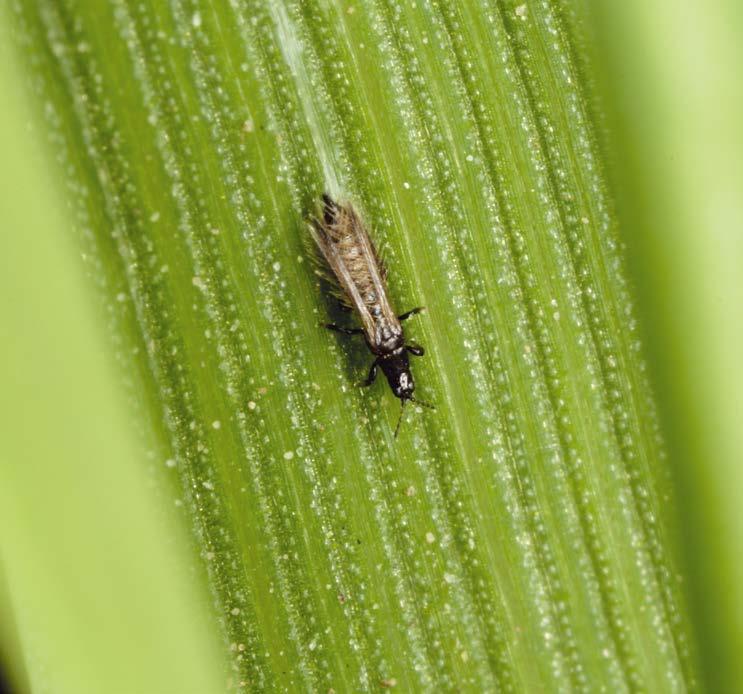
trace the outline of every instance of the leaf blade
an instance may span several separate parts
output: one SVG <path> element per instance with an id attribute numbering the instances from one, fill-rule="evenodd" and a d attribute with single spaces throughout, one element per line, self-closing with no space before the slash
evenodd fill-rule
<path id="1" fill-rule="evenodd" d="M 100 200 L 83 204 L 108 210 L 119 260 L 108 261 L 131 295 L 148 355 L 146 383 L 168 424 L 170 440 L 239 677 L 251 686 L 370 688 L 393 679 L 403 688 L 585 687 L 587 682 L 605 682 L 614 689 L 677 686 L 683 681 L 684 629 L 663 532 L 652 519 L 657 506 L 655 425 L 635 341 L 613 214 L 603 199 L 598 157 L 565 31 L 549 5 L 525 19 L 516 5 L 409 7 L 366 1 L 352 14 L 338 3 L 250 3 L 246 7 L 175 1 L 168 8 L 121 2 L 102 12 L 43 2 L 40 18 L 47 41 L 68 47 L 58 64 L 88 148 Z M 430 352 L 415 368 L 424 389 L 440 405 L 436 415 L 418 414 L 402 440 L 392 445 L 390 397 L 359 394 L 349 387 L 362 357 L 317 329 L 325 310 L 303 258 L 302 229 L 308 207 L 320 191 L 334 186 L 358 198 L 387 248 L 393 293 L 430 307 L 415 329 Z M 110 245 L 109 231 L 100 224 L 95 232 Z M 74 52 L 82 43 L 98 62 Z"/>

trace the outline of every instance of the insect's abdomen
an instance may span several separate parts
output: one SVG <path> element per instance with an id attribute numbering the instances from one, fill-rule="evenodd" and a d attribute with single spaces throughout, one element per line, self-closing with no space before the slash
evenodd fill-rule
<path id="1" fill-rule="evenodd" d="M 370 265 L 370 261 L 377 263 L 377 258 L 370 258 L 363 251 L 359 244 L 356 235 L 352 233 L 345 233 L 337 240 L 336 245 L 341 261 L 348 269 L 350 277 L 363 303 L 374 316 L 381 313 L 380 299 L 373 277 L 373 269 Z M 381 270 L 381 266 L 377 265 Z"/>
<path id="2" fill-rule="evenodd" d="M 365 253 L 352 233 L 338 240 L 338 248 L 364 306 L 373 322 L 373 331 L 366 330 L 368 343 L 374 353 L 386 353 L 392 351 L 402 344 L 403 338 L 402 328 L 395 314 L 391 309 L 384 284 L 380 286 L 375 279 L 375 268 L 384 283 L 384 273 L 372 246 L 370 254 Z"/>
<path id="3" fill-rule="evenodd" d="M 338 204 L 324 195 L 323 221 L 317 220 L 313 226 L 315 239 L 344 295 L 344 301 L 359 314 L 370 348 L 378 354 L 391 351 L 402 345 L 403 339 L 402 327 L 390 304 L 386 288 L 386 273 L 363 223 L 351 206 Z"/>

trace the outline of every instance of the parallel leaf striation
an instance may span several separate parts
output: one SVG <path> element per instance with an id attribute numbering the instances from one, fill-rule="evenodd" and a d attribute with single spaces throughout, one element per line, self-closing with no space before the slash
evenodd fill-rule
<path id="1" fill-rule="evenodd" d="M 669 496 L 653 401 L 644 371 L 618 232 L 576 54 L 579 42 L 560 2 L 336 0 L 115 0 L 109 3 L 40 0 L 15 4 L 19 32 L 65 173 L 92 273 L 110 301 L 151 414 L 209 579 L 232 664 L 230 686 L 254 690 L 371 691 L 396 685 L 402 691 L 677 691 L 693 686 L 687 627 L 661 507 Z M 373 224 L 391 269 L 390 290 L 400 306 L 426 305 L 428 316 L 411 327 L 430 355 L 415 364 L 418 391 L 438 405 L 435 415 L 412 419 L 396 443 L 391 436 L 398 409 L 384 389 L 358 390 L 365 357 L 319 327 L 336 308 L 323 298 L 302 244 L 307 216 L 322 191 L 353 198 Z"/>

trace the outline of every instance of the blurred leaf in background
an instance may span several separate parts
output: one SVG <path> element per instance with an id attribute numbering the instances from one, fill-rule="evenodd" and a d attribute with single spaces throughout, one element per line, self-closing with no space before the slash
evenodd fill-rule
<path id="1" fill-rule="evenodd" d="M 81 2 L 16 2 L 10 17 L 25 67 L 5 67 L 10 85 L 29 80 L 45 115 L 44 126 L 18 136 L 28 117 L 21 103 L 5 116 L 8 221 L 7 258 L 8 388 L 2 498 L 7 600 L 16 622 L 3 639 L 33 690 L 72 691 L 370 691 L 395 687 L 402 691 L 687 690 L 699 686 L 693 633 L 684 603 L 672 489 L 623 260 L 622 239 L 606 177 L 607 159 L 597 137 L 604 109 L 592 96 L 595 57 L 579 9 L 568 3 L 266 1 Z M 368 352 L 318 327 L 338 310 L 323 297 L 304 250 L 306 218 L 324 189 L 357 202 L 384 248 L 397 307 L 428 306 L 405 330 L 429 350 L 413 365 L 422 396 L 437 403 L 437 412 L 410 412 L 398 441 L 391 434 L 399 408 L 383 383 L 364 393 L 355 386 L 368 366 Z M 635 48 L 621 38 L 644 19 L 631 4 L 606 10 L 608 69 Z M 652 70 L 635 70 L 626 81 L 648 79 L 643 98 L 617 91 L 616 106 L 663 121 L 667 113 L 652 96 Z M 718 590 L 729 564 L 694 573 L 696 590 Z M 711 567 L 724 552 L 705 547 L 699 536 L 690 543 L 700 564 Z M 677 446 L 682 411 L 667 409 L 673 451 Z M 65 218 L 78 231 L 84 261 L 75 260 Z M 87 289 L 104 306 L 97 313 L 74 266 L 88 269 Z M 720 654 L 733 654 L 741 636 L 731 627 Z M 641 309 L 655 306 L 641 280 Z M 637 207 L 651 228 L 656 213 Z M 656 330 L 656 346 L 675 333 Z M 41 150 L 57 164 L 45 172 Z M 692 374 L 688 358 L 673 368 Z"/>
<path id="2" fill-rule="evenodd" d="M 609 104 L 624 228 L 641 299 L 642 310 L 678 489 L 684 554 L 709 691 L 724 692 L 742 691 L 743 683 L 743 517 L 740 506 L 743 483 L 743 370 L 740 357 L 743 334 L 743 88 L 740 74 L 743 63 L 743 4 L 724 0 L 700 5 L 662 1 L 651 3 L 630 1 L 599 3 L 594 8 L 603 53 L 607 100 Z"/>
<path id="3" fill-rule="evenodd" d="M 82 273 L 83 265 L 59 183 L 66 167 L 50 166 L 48 131 L 36 126 L 23 94 L 23 75 L 7 41 L 0 41 L 0 77 L 5 105 L 0 118 L 0 181 L 0 217 L 2 221 L 0 300 L 3 325 L 0 460 L 0 510 L 1 544 L 0 655 L 18 691 L 53 692 L 218 692 L 224 690 L 223 650 L 199 560 L 186 533 L 182 515 L 163 476 L 161 447 L 141 413 L 143 399 L 133 390 L 130 353 L 124 349 L 119 321 L 111 310 L 117 298 L 108 296 L 105 310 Z M 119 371 L 112 357 L 113 345 L 118 345 Z"/>

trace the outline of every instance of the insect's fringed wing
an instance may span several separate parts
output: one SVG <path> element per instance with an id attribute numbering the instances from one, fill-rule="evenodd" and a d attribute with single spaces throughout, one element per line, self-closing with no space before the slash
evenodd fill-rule
<path id="1" fill-rule="evenodd" d="M 353 305 L 348 295 L 339 282 L 338 277 L 332 267 L 329 245 L 332 241 L 332 227 L 331 206 L 336 207 L 335 203 L 326 196 L 323 196 L 323 206 L 318 216 L 311 217 L 308 225 L 312 242 L 306 244 L 309 255 L 313 263 L 315 272 L 327 286 L 332 296 L 348 309 L 352 309 Z"/>
<path id="2" fill-rule="evenodd" d="M 309 229 L 314 242 L 307 244 L 309 254 L 315 267 L 315 272 L 328 286 L 331 294 L 345 307 L 349 309 L 357 308 L 349 295 L 340 282 L 341 268 L 337 265 L 336 254 L 331 251 L 331 245 L 336 243 L 345 235 L 351 234 L 360 241 L 362 246 L 370 252 L 378 269 L 382 283 L 386 284 L 387 272 L 383 259 L 369 237 L 364 223 L 352 205 L 337 203 L 325 194 L 322 198 L 322 205 L 317 215 L 310 218 Z"/>
<path id="3" fill-rule="evenodd" d="M 366 227 L 356 211 L 353 207 L 349 206 L 343 209 L 350 218 L 350 223 L 355 230 L 358 237 L 369 250 L 374 260 L 382 282 L 386 289 L 387 272 L 383 257 L 376 246 L 369 237 Z"/>
<path id="4" fill-rule="evenodd" d="M 337 204 L 329 196 L 323 195 L 322 215 L 312 220 L 311 231 L 317 246 L 326 263 L 332 292 L 346 305 L 355 310 L 361 322 L 368 340 L 375 341 L 377 333 L 402 332 L 387 295 L 386 274 L 374 245 L 361 218 L 351 204 Z"/>

